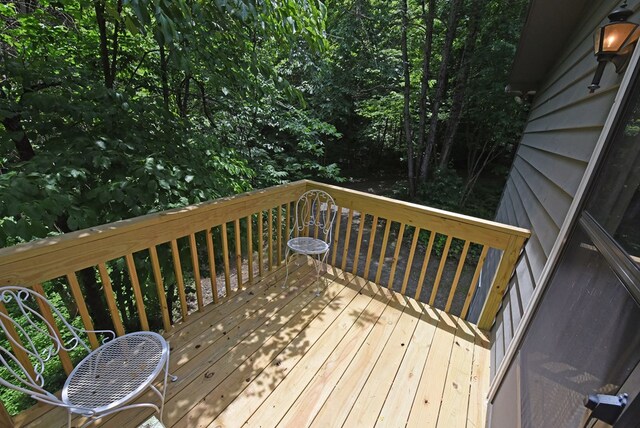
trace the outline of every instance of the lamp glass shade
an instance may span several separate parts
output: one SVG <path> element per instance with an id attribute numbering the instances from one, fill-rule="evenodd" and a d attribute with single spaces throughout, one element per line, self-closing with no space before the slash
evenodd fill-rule
<path id="1" fill-rule="evenodd" d="M 601 27 L 595 34 L 595 42 L 594 49 L 596 55 L 605 54 L 614 54 L 618 52 L 627 44 L 627 40 L 633 35 L 637 38 L 635 31 L 638 26 L 637 24 L 629 22 L 613 22 Z"/>

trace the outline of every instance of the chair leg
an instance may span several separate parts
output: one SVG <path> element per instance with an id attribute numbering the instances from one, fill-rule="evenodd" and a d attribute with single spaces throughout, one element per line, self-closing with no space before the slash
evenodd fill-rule
<path id="1" fill-rule="evenodd" d="M 284 262 L 285 262 L 286 275 L 283 283 L 282 286 L 283 289 L 286 288 L 287 281 L 289 272 L 289 267 L 288 258 L 290 253 L 290 249 L 288 246 L 285 252 Z"/>
<path id="2" fill-rule="evenodd" d="M 164 407 L 167 388 L 167 381 L 169 377 L 173 383 L 174 382 L 177 381 L 178 377 L 169 373 L 169 360 L 170 360 L 168 352 L 167 356 L 164 369 L 164 376 L 163 387 L 161 397 L 161 403 L 159 411 L 159 418 L 161 423 L 163 420 L 163 413 Z"/>
<path id="3" fill-rule="evenodd" d="M 315 293 L 318 298 L 320 295 L 320 289 L 319 284 L 321 275 L 320 275 L 322 268 L 322 263 L 320 258 L 320 254 L 318 254 L 314 260 L 314 265 L 316 269 L 317 276 L 316 281 Z"/>

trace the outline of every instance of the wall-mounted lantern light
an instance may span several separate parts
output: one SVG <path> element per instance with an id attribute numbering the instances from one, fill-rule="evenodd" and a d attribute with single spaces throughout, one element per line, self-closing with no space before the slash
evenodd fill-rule
<path id="1" fill-rule="evenodd" d="M 612 11 L 608 16 L 610 22 L 597 30 L 594 36 L 595 45 L 594 49 L 598 62 L 598 66 L 592 82 L 588 87 L 591 93 L 600 87 L 599 84 L 605 67 L 607 62 L 613 62 L 616 68 L 616 72 L 620 73 L 624 71 L 628 63 L 634 47 L 640 35 L 640 29 L 639 25 L 626 20 L 634 13 L 626 7 L 626 1 L 618 8 Z"/>

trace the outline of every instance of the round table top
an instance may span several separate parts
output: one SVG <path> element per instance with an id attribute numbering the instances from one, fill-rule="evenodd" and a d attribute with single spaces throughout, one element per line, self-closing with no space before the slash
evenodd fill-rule
<path id="1" fill-rule="evenodd" d="M 323 254 L 329 250 L 329 245 L 324 241 L 320 239 L 309 237 L 297 237 L 289 240 L 287 244 L 293 251 L 304 254 L 312 255 L 319 254 Z"/>
<path id="2" fill-rule="evenodd" d="M 124 335 L 107 342 L 92 352 L 76 366 L 66 381 L 62 390 L 62 401 L 71 406 L 77 406 L 78 413 L 83 413 L 82 410 L 89 410 L 97 414 L 119 407 L 136 397 L 153 382 L 165 365 L 169 352 L 169 347 L 165 339 L 159 334 L 152 332 L 136 332 Z"/>

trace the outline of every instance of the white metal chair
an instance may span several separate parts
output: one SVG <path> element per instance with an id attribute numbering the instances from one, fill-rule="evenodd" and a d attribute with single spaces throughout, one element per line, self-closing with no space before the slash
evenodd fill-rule
<path id="1" fill-rule="evenodd" d="M 282 288 L 286 287 L 288 276 L 288 258 L 290 253 L 294 253 L 311 256 L 313 260 L 317 275 L 316 288 L 316 295 L 320 296 L 319 285 L 320 273 L 324 267 L 326 271 L 326 262 L 330 247 L 332 230 L 337 212 L 337 208 L 333 199 L 329 194 L 323 191 L 314 189 L 306 192 L 296 201 L 294 225 L 290 232 L 285 255 L 286 275 Z"/>
<path id="2" fill-rule="evenodd" d="M 82 426 L 86 426 L 94 420 L 122 410 L 143 407 L 150 407 L 157 411 L 161 421 L 163 410 L 168 375 L 174 382 L 177 377 L 168 374 L 170 348 L 162 335 L 152 332 L 136 332 L 117 337 L 113 331 L 105 330 L 91 331 L 105 336 L 101 346 L 92 351 L 82 337 L 88 331 L 74 327 L 46 297 L 31 289 L 18 286 L 0 287 L 0 300 L 9 311 L 0 311 L 0 325 L 14 352 L 0 346 L 0 363 L 9 375 L 0 377 L 0 385 L 19 391 L 39 401 L 67 409 L 69 428 L 74 414 L 89 418 Z M 44 389 L 44 377 L 45 363 L 62 350 L 70 351 L 78 347 L 84 348 L 89 353 L 73 370 L 64 384 L 60 398 Z M 152 403 L 130 403 L 149 388 L 160 398 L 160 406 Z M 163 371 L 163 386 L 161 391 L 152 384 Z M 27 356 L 33 367 L 33 372 L 21 362 Z"/>

